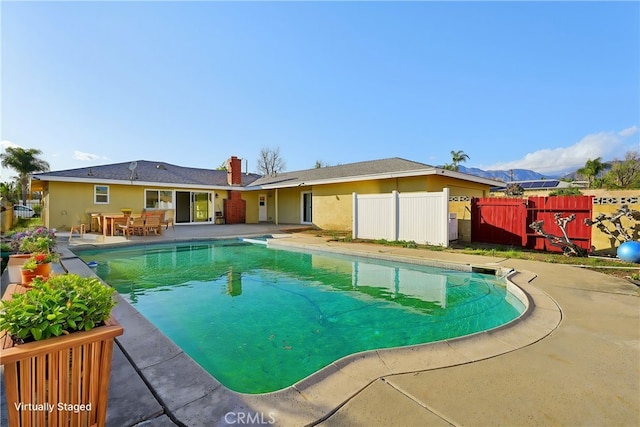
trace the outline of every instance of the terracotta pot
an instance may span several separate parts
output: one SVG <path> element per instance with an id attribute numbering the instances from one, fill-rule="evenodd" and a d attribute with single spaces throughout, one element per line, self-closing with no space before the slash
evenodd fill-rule
<path id="1" fill-rule="evenodd" d="M 19 259 L 26 258 L 24 259 L 29 259 L 31 256 L 31 254 L 27 253 L 23 253 L 25 254 L 13 254 L 9 255 L 10 258 Z"/>
<path id="2" fill-rule="evenodd" d="M 40 276 L 47 280 L 51 272 L 51 263 L 46 263 L 44 264 L 38 264 L 33 271 L 27 270 L 21 270 L 22 280 L 22 285 L 26 286 L 30 285 L 34 278 Z"/>

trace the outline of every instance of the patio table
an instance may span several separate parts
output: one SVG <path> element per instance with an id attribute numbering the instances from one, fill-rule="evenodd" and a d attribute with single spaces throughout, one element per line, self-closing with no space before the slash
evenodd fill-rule
<path id="1" fill-rule="evenodd" d="M 102 220 L 103 236 L 108 236 L 106 235 L 113 236 L 114 234 L 114 219 L 124 219 L 126 215 L 120 214 L 102 214 Z"/>

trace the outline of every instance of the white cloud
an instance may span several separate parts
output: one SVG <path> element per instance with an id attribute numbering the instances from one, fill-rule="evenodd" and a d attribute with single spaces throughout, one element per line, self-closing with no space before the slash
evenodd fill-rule
<path id="1" fill-rule="evenodd" d="M 638 128 L 637 126 L 633 126 L 628 128 L 627 128 L 620 131 L 618 133 L 619 136 L 625 138 L 623 137 L 628 137 L 633 135 L 637 133 L 638 132 Z"/>
<path id="2" fill-rule="evenodd" d="M 489 170 L 528 169 L 547 174 L 562 172 L 575 168 L 583 167 L 587 160 L 602 157 L 603 161 L 609 160 L 617 155 L 622 147 L 624 139 L 635 134 L 638 130 L 637 125 L 617 132 L 603 132 L 588 135 L 576 143 L 568 147 L 541 150 L 529 153 L 522 159 L 510 162 L 498 163 L 485 168 Z"/>
<path id="3" fill-rule="evenodd" d="M 102 157 L 98 155 L 79 151 L 75 150 L 73 154 L 73 159 L 75 160 L 86 161 L 105 160 L 109 160 L 105 157 Z"/>
<path id="4" fill-rule="evenodd" d="M 0 142 L 0 146 L 1 146 L 3 150 L 10 147 L 14 148 L 21 147 L 19 145 L 12 142 L 8 140 L 3 140 L 1 141 Z"/>

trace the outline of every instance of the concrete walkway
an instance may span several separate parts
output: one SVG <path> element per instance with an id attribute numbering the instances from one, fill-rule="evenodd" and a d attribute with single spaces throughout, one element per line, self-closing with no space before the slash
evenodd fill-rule
<path id="1" fill-rule="evenodd" d="M 637 287 L 628 282 L 583 269 L 553 264 L 357 244 L 343 244 L 299 234 L 285 240 L 291 245 L 317 250 L 358 252 L 365 256 L 399 257 L 414 262 L 420 260 L 514 268 L 520 272 L 512 280 L 529 292 L 538 308 L 515 326 L 488 334 L 436 344 L 399 356 L 377 351 L 371 356 L 358 356 L 334 365 L 322 375 L 331 380 L 299 385 L 279 395 L 245 395 L 229 392 L 156 330 L 126 302 L 122 301 L 113 313 L 126 328 L 114 356 L 107 422 L 109 426 L 141 425 L 150 426 L 179 425 L 197 426 L 241 424 L 240 417 L 252 424 L 348 426 L 499 425 L 591 425 L 634 426 L 640 424 L 640 306 Z M 180 226 L 157 237 L 111 238 L 103 242 L 89 235 L 82 239 L 74 237 L 69 245 L 123 244 L 283 233 L 283 228 L 270 225 Z M 94 274 L 72 253 L 62 246 L 65 268 L 81 274 Z"/>

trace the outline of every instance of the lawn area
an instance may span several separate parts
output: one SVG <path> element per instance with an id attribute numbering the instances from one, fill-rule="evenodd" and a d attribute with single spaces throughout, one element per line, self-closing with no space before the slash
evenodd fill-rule
<path id="1" fill-rule="evenodd" d="M 356 244 L 361 243 L 372 243 L 387 246 L 393 246 L 411 248 L 418 250 L 425 250 L 455 252 L 473 255 L 480 255 L 554 263 L 578 266 L 632 281 L 635 285 L 640 285 L 640 264 L 624 262 L 612 257 L 610 258 L 597 256 L 579 257 L 569 257 L 561 254 L 510 247 L 506 247 L 481 243 L 453 242 L 451 247 L 445 248 L 438 246 L 421 245 L 410 241 L 397 241 L 352 239 L 351 232 L 324 230 L 311 230 L 304 232 L 310 235 L 326 238 L 330 241 L 337 241 Z"/>

